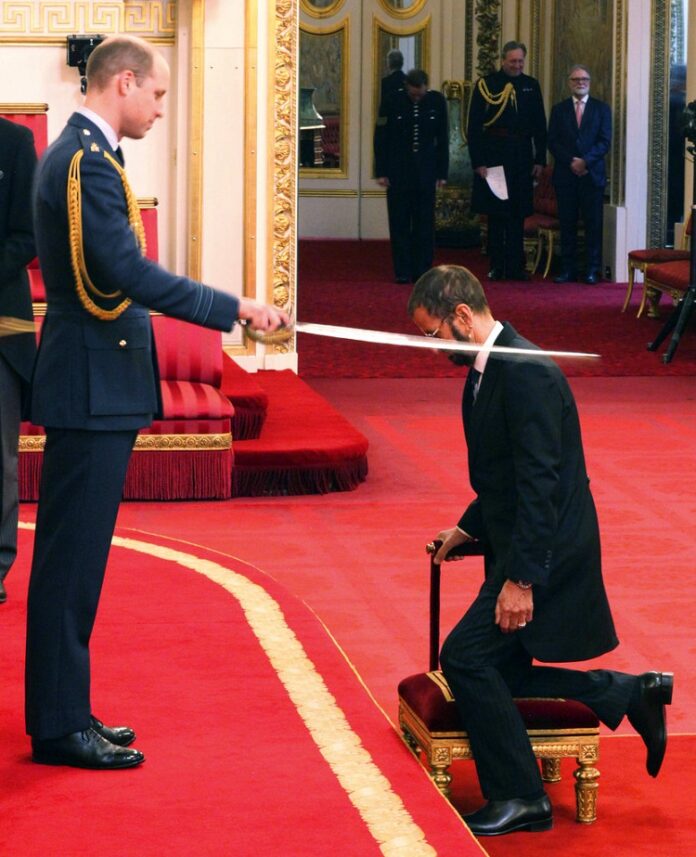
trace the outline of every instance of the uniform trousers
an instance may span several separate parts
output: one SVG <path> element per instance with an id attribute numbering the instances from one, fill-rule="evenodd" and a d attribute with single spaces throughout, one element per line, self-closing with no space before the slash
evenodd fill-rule
<path id="1" fill-rule="evenodd" d="M 434 255 L 435 233 L 435 184 L 431 188 L 411 187 L 388 187 L 387 198 L 390 237 L 395 278 L 414 282 L 424 273 L 432 267 Z"/>
<path id="2" fill-rule="evenodd" d="M 524 239 L 524 217 L 510 213 L 503 214 L 488 214 L 488 223 L 487 246 L 490 261 L 490 267 L 508 278 L 516 277 L 525 270 Z"/>
<path id="3" fill-rule="evenodd" d="M 0 489 L 2 493 L 0 499 L 0 581 L 4 580 L 15 559 L 17 551 L 18 502 L 18 446 L 21 416 L 21 382 L 19 376 L 0 353 Z"/>
<path id="4" fill-rule="evenodd" d="M 542 780 L 521 715 L 513 701 L 514 697 L 558 697 L 580 701 L 593 710 L 604 724 L 613 730 L 620 724 L 638 680 L 635 676 L 606 670 L 583 671 L 552 667 L 532 666 L 532 658 L 523 645 L 524 631 L 504 634 L 494 622 L 495 605 L 503 580 L 485 582 L 472 605 L 447 638 L 441 652 L 441 668 L 453 694 L 463 726 L 468 734 L 482 792 L 486 800 L 533 799 L 543 794 Z"/>
<path id="5" fill-rule="evenodd" d="M 576 269 L 578 221 L 582 218 L 585 234 L 586 264 L 587 273 L 601 273 L 603 230 L 603 216 L 604 188 L 594 185 L 589 176 L 575 177 L 570 183 L 556 187 L 556 193 L 560 227 L 562 267 L 564 271 L 574 274 Z"/>
<path id="6" fill-rule="evenodd" d="M 39 740 L 56 738 L 89 728 L 91 714 L 89 642 L 96 614 L 128 463 L 137 431 L 90 431 L 47 428 L 28 602 L 26 670 L 26 732 Z"/>

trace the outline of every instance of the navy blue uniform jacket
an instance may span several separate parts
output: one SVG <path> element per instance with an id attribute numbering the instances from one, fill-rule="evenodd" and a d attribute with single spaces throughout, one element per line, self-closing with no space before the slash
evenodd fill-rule
<path id="1" fill-rule="evenodd" d="M 618 645 L 602 577 L 598 523 L 586 469 L 578 416 L 573 395 L 561 370 L 551 359 L 533 356 L 536 346 L 518 335 L 507 323 L 494 344 L 532 349 L 529 359 L 501 359 L 491 354 L 482 377 L 476 401 L 465 420 L 470 482 L 477 496 L 459 520 L 459 527 L 488 546 L 486 574 L 503 584 L 506 578 L 534 582 L 534 619 L 519 635 L 529 654 L 542 661 L 575 661 L 597 656 Z"/>
<path id="2" fill-rule="evenodd" d="M 610 148 L 611 138 L 611 112 L 607 104 L 590 96 L 586 103 L 580 126 L 578 127 L 572 98 L 565 99 L 554 106 L 551 112 L 548 131 L 548 147 L 554 158 L 553 184 L 561 189 L 578 179 L 570 168 L 570 163 L 575 156 L 585 160 L 591 183 L 597 187 L 604 187 L 607 180 L 606 176 L 605 157 Z"/>
<path id="3" fill-rule="evenodd" d="M 230 330 L 237 316 L 238 299 L 182 276 L 172 274 L 142 255 L 128 221 L 124 189 L 118 172 L 104 156 L 104 150 L 113 153 L 99 128 L 77 112 L 40 161 L 34 193 L 34 221 L 37 249 L 46 288 L 48 309 L 42 332 L 32 386 L 31 419 L 36 424 L 62 429 L 127 430 L 148 426 L 159 407 L 159 387 L 152 331 L 148 308 L 213 329 Z M 119 290 L 134 302 L 114 321 L 102 321 L 84 309 L 77 295 L 71 263 L 66 192 L 70 161 L 79 149 L 85 151 L 81 163 L 83 241 L 87 272 L 96 286 L 105 294 Z"/>
<path id="4" fill-rule="evenodd" d="M 32 306 L 26 265 L 36 256 L 31 215 L 31 189 L 36 163 L 36 158 L 33 135 L 29 129 L 0 117 L 0 315 L 32 320 Z M 33 333 L 0 337 L 0 352 L 28 387 L 32 371 L 36 349 L 35 337 Z"/>

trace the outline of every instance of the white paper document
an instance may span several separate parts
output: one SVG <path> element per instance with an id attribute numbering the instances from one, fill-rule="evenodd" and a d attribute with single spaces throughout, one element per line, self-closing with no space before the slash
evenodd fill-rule
<path id="1" fill-rule="evenodd" d="M 499 199 L 504 200 L 508 200 L 508 192 L 504 169 L 502 165 L 500 166 L 493 166 L 487 168 L 486 180 L 489 187 L 493 194 Z"/>

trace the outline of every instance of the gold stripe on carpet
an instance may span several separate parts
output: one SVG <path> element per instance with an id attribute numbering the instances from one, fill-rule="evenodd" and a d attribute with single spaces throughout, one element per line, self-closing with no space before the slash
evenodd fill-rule
<path id="1" fill-rule="evenodd" d="M 319 750 L 360 815 L 385 857 L 433 857 L 438 853 L 425 839 L 425 834 L 413 820 L 403 803 L 350 726 L 344 714 L 295 634 L 287 623 L 280 606 L 262 587 L 223 565 L 177 550 L 133 539 L 114 536 L 113 545 L 177 564 L 201 574 L 222 587 L 237 599 L 250 626 L 309 731 Z M 26 529 L 35 529 L 33 524 L 20 522 L 19 526 Z"/>

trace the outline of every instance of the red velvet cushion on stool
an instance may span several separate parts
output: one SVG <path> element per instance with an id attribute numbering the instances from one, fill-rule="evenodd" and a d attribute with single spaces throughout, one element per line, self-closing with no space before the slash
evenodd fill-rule
<path id="1" fill-rule="evenodd" d="M 421 720 L 430 733 L 453 732 L 463 732 L 452 694 L 441 672 L 422 673 L 403 679 L 398 686 L 399 696 Z M 576 701 L 556 699 L 515 699 L 527 729 L 554 729 L 558 730 L 596 728 L 599 722 L 597 717 L 588 707 Z"/>
<path id="2" fill-rule="evenodd" d="M 688 260 L 683 260 L 648 266 L 645 272 L 645 278 L 660 284 L 668 288 L 673 288 L 679 290 L 685 290 L 689 284 L 689 272 L 690 264 Z"/>
<path id="3" fill-rule="evenodd" d="M 231 418 L 233 414 L 233 408 L 228 399 L 215 387 L 208 384 L 189 381 L 161 380 L 162 404 L 162 418 L 171 420 L 176 419 L 212 419 Z"/>

